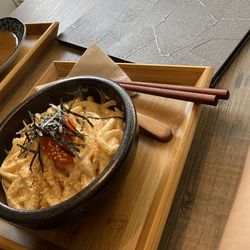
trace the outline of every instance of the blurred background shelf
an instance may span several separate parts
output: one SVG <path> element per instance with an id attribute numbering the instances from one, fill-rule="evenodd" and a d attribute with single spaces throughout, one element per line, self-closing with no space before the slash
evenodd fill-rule
<path id="1" fill-rule="evenodd" d="M 9 16 L 16 8 L 17 7 L 25 0 L 1 0 L 0 3 L 0 18 L 2 17 Z"/>
<path id="2" fill-rule="evenodd" d="M 18 5 L 14 2 L 16 1 L 10 0 L 1 0 L 0 5 L 0 18 L 6 16 L 10 15 L 11 12 L 14 11 L 17 6 Z"/>

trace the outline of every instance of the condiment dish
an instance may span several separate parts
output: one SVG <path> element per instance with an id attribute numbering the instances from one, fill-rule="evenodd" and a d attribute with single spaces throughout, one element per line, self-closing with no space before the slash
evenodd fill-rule
<path id="1" fill-rule="evenodd" d="M 12 17 L 6 17 L 0 19 L 0 32 L 4 32 L 0 37 L 2 39 L 8 39 L 8 41 L 1 41 L 0 39 L 0 45 L 1 43 L 3 47 L 3 44 L 7 45 L 7 48 L 1 48 L 5 50 L 2 54 L 5 57 L 0 60 L 0 73 L 1 73 L 6 70 L 15 59 L 20 51 L 21 47 L 22 44 L 26 34 L 26 26 L 19 19 Z M 10 37 L 13 40 L 9 41 Z M 5 35 L 8 33 L 8 36 Z"/>

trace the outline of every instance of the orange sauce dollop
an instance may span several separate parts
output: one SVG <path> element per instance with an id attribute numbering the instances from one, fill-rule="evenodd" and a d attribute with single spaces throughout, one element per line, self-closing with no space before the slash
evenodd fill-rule
<path id="1" fill-rule="evenodd" d="M 7 31 L 0 31 L 0 65 L 1 65 L 12 55 L 16 48 L 18 44 L 18 40 L 15 34 L 12 33 Z"/>
<path id="2" fill-rule="evenodd" d="M 67 148 L 61 147 L 53 138 L 46 136 L 42 136 L 40 139 L 41 148 L 46 155 L 53 160 L 55 164 L 55 166 L 60 168 L 74 163 L 74 159 L 72 155 L 67 152 Z M 66 125 L 68 132 L 68 136 L 63 136 L 65 140 L 71 139 L 69 130 L 74 131 L 74 125 L 75 125 L 73 121 L 69 116 L 65 115 L 66 122 L 65 126 Z"/>
<path id="3" fill-rule="evenodd" d="M 60 146 L 57 143 L 53 138 L 47 136 L 43 136 L 40 138 L 41 148 L 45 154 L 46 153 L 48 157 L 52 159 L 57 167 L 63 167 L 74 163 L 74 158 L 68 153 Z"/>

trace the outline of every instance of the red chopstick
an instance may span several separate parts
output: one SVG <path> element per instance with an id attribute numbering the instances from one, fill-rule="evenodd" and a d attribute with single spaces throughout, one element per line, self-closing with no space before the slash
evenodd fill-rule
<path id="1" fill-rule="evenodd" d="M 212 105 L 216 106 L 218 102 L 218 99 L 223 99 L 227 100 L 229 98 L 230 94 L 228 90 L 220 89 L 201 88 L 197 87 L 185 86 L 180 85 L 162 84 L 158 83 L 138 82 L 133 81 L 129 82 L 119 81 L 118 83 L 127 90 L 137 92 L 165 97 L 181 100 L 188 101 L 196 103 Z"/>
<path id="2" fill-rule="evenodd" d="M 119 81 L 120 84 L 130 84 L 135 85 L 152 87 L 166 89 L 176 90 L 188 92 L 200 93 L 205 94 L 215 95 L 219 98 L 217 99 L 223 99 L 227 100 L 229 98 L 230 94 L 228 90 L 222 89 L 205 88 L 189 86 L 180 85 L 155 83 L 143 82 L 134 81 L 130 82 L 125 82 Z"/>

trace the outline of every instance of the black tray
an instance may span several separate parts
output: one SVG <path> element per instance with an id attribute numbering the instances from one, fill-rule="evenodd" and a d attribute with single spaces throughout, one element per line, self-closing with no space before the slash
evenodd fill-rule
<path id="1" fill-rule="evenodd" d="M 125 1 L 121 0 L 100 1 L 57 38 L 58 40 L 84 50 L 94 41 L 101 46 L 101 48 L 107 52 L 114 61 L 120 62 L 155 63 L 162 64 L 199 65 L 214 66 L 215 72 L 211 85 L 215 86 L 218 80 L 250 37 L 250 21 L 249 17 L 250 9 L 250 5 L 247 1 L 237 0 L 232 1 L 224 0 L 220 1 L 212 0 L 189 0 L 191 1 L 180 0 L 176 1 L 168 0 L 163 1 L 159 0 L 129 0 Z"/>

